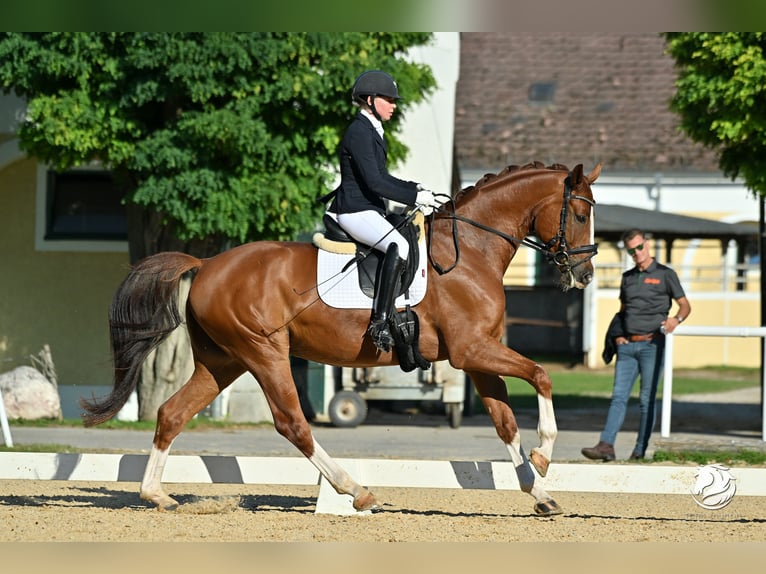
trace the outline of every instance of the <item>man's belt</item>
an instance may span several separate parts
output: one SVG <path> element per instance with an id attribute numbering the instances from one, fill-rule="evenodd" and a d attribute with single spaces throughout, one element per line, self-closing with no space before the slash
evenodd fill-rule
<path id="1" fill-rule="evenodd" d="M 653 339 L 655 335 L 654 333 L 650 333 L 646 334 L 631 334 L 626 337 L 632 342 L 648 341 Z"/>

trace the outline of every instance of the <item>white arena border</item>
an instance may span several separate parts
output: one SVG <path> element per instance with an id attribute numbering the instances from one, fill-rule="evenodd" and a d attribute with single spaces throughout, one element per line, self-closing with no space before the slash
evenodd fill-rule
<path id="1" fill-rule="evenodd" d="M 362 485 L 375 487 L 518 490 L 519 486 L 513 464 L 509 461 L 499 462 L 447 461 L 335 458 Z M 688 494 L 695 480 L 696 466 L 672 466 L 602 463 L 560 464 L 552 463 L 546 477 L 542 479 L 544 488 L 551 492 L 562 491 L 667 494 Z M 314 466 L 304 457 L 271 457 L 170 455 L 163 476 L 163 483 L 210 483 L 300 485 L 320 485 L 320 475 Z M 148 457 L 144 454 L 81 454 L 0 452 L 0 479 L 11 479 L 140 482 Z M 737 495 L 766 496 L 766 468 L 747 468 L 735 467 L 730 470 L 736 480 Z"/>

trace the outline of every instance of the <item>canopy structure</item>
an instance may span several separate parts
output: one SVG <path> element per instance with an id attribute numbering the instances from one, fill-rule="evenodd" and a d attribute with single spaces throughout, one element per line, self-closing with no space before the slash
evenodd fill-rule
<path id="1" fill-rule="evenodd" d="M 721 249 L 721 264 L 723 268 L 730 241 L 735 241 L 737 245 L 737 264 L 744 264 L 748 253 L 757 253 L 758 225 L 744 223 L 736 224 L 707 219 L 669 213 L 649 209 L 597 203 L 595 210 L 595 240 L 617 244 L 626 230 L 632 228 L 639 228 L 654 240 L 662 240 L 666 248 L 655 256 L 665 264 L 672 264 L 670 257 L 674 241 L 678 239 L 687 240 L 698 239 L 719 240 Z M 743 288 L 744 283 L 738 283 L 738 290 Z M 743 278 L 744 274 L 738 270 L 738 276 Z"/>
<path id="2" fill-rule="evenodd" d="M 632 228 L 642 229 L 654 239 L 661 239 L 671 244 L 676 239 L 720 239 L 724 250 L 731 239 L 742 245 L 749 241 L 756 241 L 758 234 L 757 224 L 733 224 L 707 219 L 675 214 L 665 213 L 660 211 L 617 205 L 611 205 L 598 203 L 595 210 L 595 236 L 605 241 L 618 242 L 625 230 Z"/>

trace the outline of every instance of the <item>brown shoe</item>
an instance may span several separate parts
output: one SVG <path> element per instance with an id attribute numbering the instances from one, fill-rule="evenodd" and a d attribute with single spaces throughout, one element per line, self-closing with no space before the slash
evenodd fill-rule
<path id="1" fill-rule="evenodd" d="M 582 449 L 581 452 L 586 458 L 593 460 L 600 460 L 605 462 L 614 461 L 616 457 L 613 445 L 602 441 L 601 441 L 594 447 L 587 447 Z"/>
<path id="2" fill-rule="evenodd" d="M 644 455 L 637 451 L 633 451 L 630 456 L 628 460 L 642 460 L 644 457 Z"/>

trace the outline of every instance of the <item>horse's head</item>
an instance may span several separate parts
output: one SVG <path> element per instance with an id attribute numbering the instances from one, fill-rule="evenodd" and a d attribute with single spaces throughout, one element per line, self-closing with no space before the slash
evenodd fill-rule
<path id="1" fill-rule="evenodd" d="M 595 203 L 590 185 L 599 177 L 602 164 L 598 164 L 587 176 L 583 172 L 583 167 L 580 163 L 566 175 L 560 185 L 560 192 L 552 194 L 554 199 L 547 202 L 536 218 L 535 231 L 543 242 L 552 263 L 556 265 L 561 274 L 561 286 L 565 290 L 575 287 L 583 290 L 592 280 L 594 270 L 591 260 L 597 251 L 594 241 L 594 221 L 593 210 Z"/>

